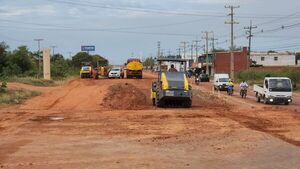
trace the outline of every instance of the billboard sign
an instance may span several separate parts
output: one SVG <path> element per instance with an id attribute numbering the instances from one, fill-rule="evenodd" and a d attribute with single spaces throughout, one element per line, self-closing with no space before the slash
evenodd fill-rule
<path id="1" fill-rule="evenodd" d="M 95 46 L 90 46 L 92 45 L 88 46 L 81 46 L 81 51 L 87 52 L 94 51 L 95 51 Z"/>

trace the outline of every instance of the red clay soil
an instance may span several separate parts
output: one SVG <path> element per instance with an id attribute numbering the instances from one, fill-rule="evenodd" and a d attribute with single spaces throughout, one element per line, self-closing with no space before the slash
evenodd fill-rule
<path id="1" fill-rule="evenodd" d="M 63 169 L 100 168 L 110 169 L 123 168 L 173 168 L 177 169 L 188 168 L 197 169 L 201 168 L 220 169 L 260 168 L 265 169 L 274 168 L 297 169 L 300 164 L 299 158 L 300 154 L 299 144 L 300 138 L 300 120 L 299 113 L 283 107 L 266 106 L 247 99 L 242 99 L 236 96 L 230 98 L 224 94 L 218 96 L 209 92 L 211 88 L 210 84 L 197 86 L 193 86 L 193 107 L 188 109 L 180 108 L 156 108 L 151 106 L 150 93 L 151 84 L 155 76 L 145 72 L 145 79 L 76 79 L 60 87 L 56 87 L 35 98 L 31 99 L 20 105 L 0 109 L 0 169 L 48 169 L 59 168 Z"/>
<path id="2" fill-rule="evenodd" d="M 128 83 L 120 83 L 112 85 L 108 89 L 108 91 L 105 96 L 102 104 L 101 105 L 106 108 L 110 110 L 138 110 L 142 109 L 149 108 L 149 103 L 147 102 L 147 98 L 145 94 L 139 89 L 133 85 Z"/>

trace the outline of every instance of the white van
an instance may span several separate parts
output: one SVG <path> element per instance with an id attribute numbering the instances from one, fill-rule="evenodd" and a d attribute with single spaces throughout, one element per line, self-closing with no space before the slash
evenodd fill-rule
<path id="1" fill-rule="evenodd" d="M 214 77 L 214 83 L 213 83 L 215 91 L 216 90 L 227 90 L 227 88 L 229 80 L 229 74 L 215 74 Z"/>

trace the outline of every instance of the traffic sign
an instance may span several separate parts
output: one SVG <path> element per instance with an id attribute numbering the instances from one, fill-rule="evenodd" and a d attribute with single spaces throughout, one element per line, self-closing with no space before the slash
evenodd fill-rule
<path id="1" fill-rule="evenodd" d="M 90 46 L 92 45 L 88 46 L 81 46 L 81 51 L 89 52 L 90 51 L 95 51 L 95 46 Z"/>

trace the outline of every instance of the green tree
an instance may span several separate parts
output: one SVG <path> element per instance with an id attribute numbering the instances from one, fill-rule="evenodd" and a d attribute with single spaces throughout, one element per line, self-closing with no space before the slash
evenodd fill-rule
<path id="1" fill-rule="evenodd" d="M 97 55 L 93 55 L 91 56 L 92 58 L 92 62 L 93 66 L 107 66 L 108 64 L 108 60 L 99 55 L 95 54 Z"/>
<path id="2" fill-rule="evenodd" d="M 299 64 L 300 64 L 298 61 L 300 61 L 300 53 L 296 53 L 296 63 Z"/>
<path id="3" fill-rule="evenodd" d="M 64 58 L 62 54 L 56 54 L 52 56 L 51 57 L 51 62 L 56 62 L 54 61 L 59 60 L 63 59 L 64 61 Z"/>
<path id="4" fill-rule="evenodd" d="M 9 47 L 5 42 L 1 42 L 0 45 L 0 74 L 2 74 L 3 68 L 7 66 L 8 62 L 7 64 L 8 61 L 7 54 L 7 49 L 9 49 Z"/>
<path id="5" fill-rule="evenodd" d="M 64 78 L 68 76 L 69 71 L 71 67 L 68 63 L 64 58 L 59 58 L 55 59 L 55 60 L 51 62 L 51 76 L 53 76 L 55 78 Z"/>
<path id="6" fill-rule="evenodd" d="M 11 56 L 10 57 L 10 61 L 14 64 L 15 64 L 20 67 L 20 68 L 23 73 L 27 71 L 32 70 L 35 68 L 35 65 L 33 61 L 32 54 L 31 54 L 26 46 L 21 46 L 14 50 Z"/>
<path id="7" fill-rule="evenodd" d="M 92 62 L 92 58 L 88 53 L 84 52 L 80 52 L 78 53 L 74 56 L 72 58 L 72 62 L 74 66 L 78 68 L 82 66 L 82 63 L 87 62 Z"/>
<path id="8" fill-rule="evenodd" d="M 84 52 L 80 52 L 78 53 L 74 56 L 72 58 L 72 62 L 74 66 L 78 68 L 82 66 L 83 63 L 90 63 L 94 66 L 97 66 L 99 62 L 100 67 L 101 66 L 108 65 L 108 60 L 103 57 L 99 55 L 89 55 L 88 53 Z"/>
<path id="9" fill-rule="evenodd" d="M 147 67 L 153 68 L 154 66 L 155 61 L 153 57 L 147 57 L 143 63 L 144 66 Z"/>

